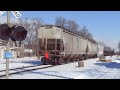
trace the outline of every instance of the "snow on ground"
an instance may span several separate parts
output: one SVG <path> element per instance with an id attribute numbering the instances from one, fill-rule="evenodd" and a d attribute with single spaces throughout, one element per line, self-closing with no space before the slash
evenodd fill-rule
<path id="1" fill-rule="evenodd" d="M 120 57 L 115 56 L 111 57 L 112 56 L 107 56 L 106 59 L 112 59 L 112 62 L 102 62 L 98 61 L 98 57 L 97 59 L 89 59 L 84 61 L 84 67 L 78 67 L 78 62 L 71 63 L 57 66 L 44 69 L 41 69 L 27 72 L 23 73 L 21 73 L 14 75 L 10 76 L 10 79 L 120 79 Z"/>
<path id="2" fill-rule="evenodd" d="M 9 68 L 14 68 L 27 66 L 40 65 L 42 64 L 40 60 L 37 60 L 37 57 L 24 57 L 24 58 L 10 59 L 9 62 Z M 5 70 L 6 68 L 6 59 L 0 59 L 0 70 Z"/>

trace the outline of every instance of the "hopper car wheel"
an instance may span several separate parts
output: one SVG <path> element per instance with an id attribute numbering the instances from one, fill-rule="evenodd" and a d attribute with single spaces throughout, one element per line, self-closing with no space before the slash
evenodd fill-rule
<path id="1" fill-rule="evenodd" d="M 45 58 L 43 58 L 45 57 L 41 58 L 41 60 L 43 64 L 43 65 L 47 65 L 47 62 Z"/>
<path id="2" fill-rule="evenodd" d="M 87 55 L 86 54 L 85 59 L 89 59 L 89 56 Z"/>
<path id="3" fill-rule="evenodd" d="M 61 58 L 61 61 L 59 57 L 58 62 L 59 63 L 57 64 L 62 65 L 63 61 L 62 63 L 63 60 Z"/>
<path id="4" fill-rule="evenodd" d="M 58 58 L 55 56 L 53 56 L 52 59 L 52 65 L 58 65 Z"/>
<path id="5" fill-rule="evenodd" d="M 67 64 L 69 61 L 68 60 L 64 60 L 63 63 Z"/>
<path id="6" fill-rule="evenodd" d="M 95 55 L 95 58 L 97 58 L 97 55 Z"/>
<path id="7" fill-rule="evenodd" d="M 56 57 L 54 60 L 54 63 L 56 66 L 58 61 Z"/>
<path id="8" fill-rule="evenodd" d="M 82 56 L 82 60 L 85 60 L 85 56 Z"/>
<path id="9" fill-rule="evenodd" d="M 79 59 L 79 61 L 82 60 L 82 56 L 80 56 Z"/>
<path id="10" fill-rule="evenodd" d="M 81 56 L 81 60 L 84 60 L 84 56 Z"/>

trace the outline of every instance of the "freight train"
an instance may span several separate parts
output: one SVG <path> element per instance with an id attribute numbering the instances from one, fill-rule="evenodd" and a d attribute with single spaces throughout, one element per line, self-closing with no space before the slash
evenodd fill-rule
<path id="1" fill-rule="evenodd" d="M 44 57 L 40 60 L 42 60 L 43 64 L 49 64 L 56 65 L 69 62 L 83 60 L 91 58 L 96 58 L 98 54 L 103 54 L 104 52 L 104 46 L 100 44 L 99 45 L 96 41 L 92 40 L 89 40 L 85 38 L 81 37 L 82 36 L 78 33 L 65 29 L 62 28 L 58 26 L 52 25 L 43 25 L 45 26 L 41 26 L 37 33 L 37 37 L 39 41 L 39 52 L 40 56 L 42 56 Z M 48 58 L 44 58 L 46 52 L 48 54 Z"/>

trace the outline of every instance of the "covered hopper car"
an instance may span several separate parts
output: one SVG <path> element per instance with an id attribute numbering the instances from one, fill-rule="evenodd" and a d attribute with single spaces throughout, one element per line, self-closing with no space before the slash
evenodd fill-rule
<path id="1" fill-rule="evenodd" d="M 48 53 L 48 59 L 47 59 L 44 57 L 42 59 L 43 63 L 45 64 L 49 63 L 47 64 L 55 64 L 53 65 L 59 64 L 75 61 L 88 59 L 89 58 L 93 58 L 97 57 L 98 51 L 98 49 L 99 51 L 98 46 L 102 52 L 104 48 L 102 45 L 100 47 L 97 42 L 86 39 L 82 37 L 77 33 L 69 31 L 70 30 L 63 29 L 58 26 L 50 25 L 45 25 L 43 26 L 38 30 L 38 34 L 37 37 L 39 40 L 39 54 L 42 56 L 44 56 L 46 52 Z"/>

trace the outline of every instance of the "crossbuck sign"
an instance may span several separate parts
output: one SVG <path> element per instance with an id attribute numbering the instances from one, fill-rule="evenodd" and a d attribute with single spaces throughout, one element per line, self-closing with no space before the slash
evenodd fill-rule
<path id="1" fill-rule="evenodd" d="M 14 16 L 18 19 L 21 15 L 19 11 L 11 11 Z M 7 11 L 0 11 L 0 16 L 6 12 Z"/>
<path id="2" fill-rule="evenodd" d="M 7 11 L 0 11 L 0 16 L 4 13 Z"/>

